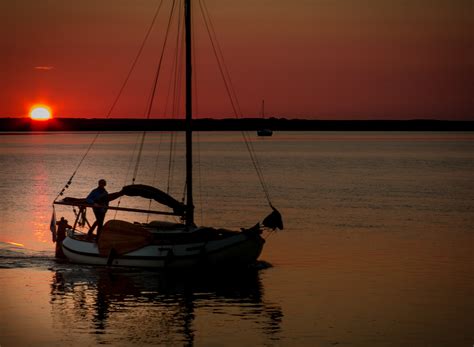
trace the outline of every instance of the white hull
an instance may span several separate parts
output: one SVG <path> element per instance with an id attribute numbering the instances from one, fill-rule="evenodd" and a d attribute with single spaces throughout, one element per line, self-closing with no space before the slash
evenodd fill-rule
<path id="1" fill-rule="evenodd" d="M 65 256 L 73 263 L 96 265 L 105 265 L 162 269 L 173 268 L 190 268 L 202 266 L 209 267 L 232 266 L 244 266 L 255 262 L 262 251 L 264 240 L 259 234 L 240 232 L 220 240 L 213 240 L 206 242 L 201 242 L 171 245 L 160 245 L 154 244 L 148 245 L 131 252 L 120 255 L 105 257 L 100 255 L 98 245 L 95 243 L 77 238 L 71 233 L 64 239 L 62 246 Z"/>

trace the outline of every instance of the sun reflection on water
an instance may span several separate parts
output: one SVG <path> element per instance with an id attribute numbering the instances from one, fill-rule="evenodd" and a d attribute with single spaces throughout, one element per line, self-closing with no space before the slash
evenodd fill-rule
<path id="1" fill-rule="evenodd" d="M 10 241 L 5 242 L 7 243 L 14 246 L 20 247 L 24 247 L 24 244 L 20 243 L 18 243 Z"/>
<path id="2" fill-rule="evenodd" d="M 34 172 L 32 177 L 33 185 L 32 203 L 34 207 L 33 212 L 32 226 L 34 237 L 36 241 L 44 244 L 50 242 L 48 223 L 49 223 L 49 216 L 45 215 L 45 207 L 49 206 L 48 195 L 48 174 L 43 161 L 37 161 L 34 166 Z"/>

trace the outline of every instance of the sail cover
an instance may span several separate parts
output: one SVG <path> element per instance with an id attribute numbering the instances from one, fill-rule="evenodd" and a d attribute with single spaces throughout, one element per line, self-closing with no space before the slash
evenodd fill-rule
<path id="1" fill-rule="evenodd" d="M 185 205 L 159 189 L 151 186 L 139 184 L 123 186 L 121 193 L 127 196 L 138 196 L 149 199 L 153 199 L 159 203 L 167 206 L 173 209 L 173 211 L 177 214 L 183 215 L 185 210 Z"/>

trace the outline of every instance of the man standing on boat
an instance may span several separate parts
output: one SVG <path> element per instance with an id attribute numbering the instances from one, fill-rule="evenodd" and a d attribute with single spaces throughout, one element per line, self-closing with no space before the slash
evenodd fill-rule
<path id="1" fill-rule="evenodd" d="M 101 178 L 98 182 L 98 187 L 92 190 L 87 197 L 86 202 L 94 205 L 93 210 L 96 220 L 92 225 L 88 233 L 88 237 L 92 237 L 94 231 L 97 226 L 97 240 L 99 239 L 100 233 L 102 229 L 109 200 L 108 197 L 108 193 L 105 188 L 106 184 L 106 180 Z"/>

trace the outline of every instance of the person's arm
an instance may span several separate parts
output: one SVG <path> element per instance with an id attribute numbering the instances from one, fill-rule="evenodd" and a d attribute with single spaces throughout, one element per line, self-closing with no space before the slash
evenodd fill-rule
<path id="1" fill-rule="evenodd" d="M 122 190 L 118 192 L 109 193 L 107 197 L 107 201 L 112 201 L 118 198 L 119 198 L 124 195 L 123 190 Z"/>

